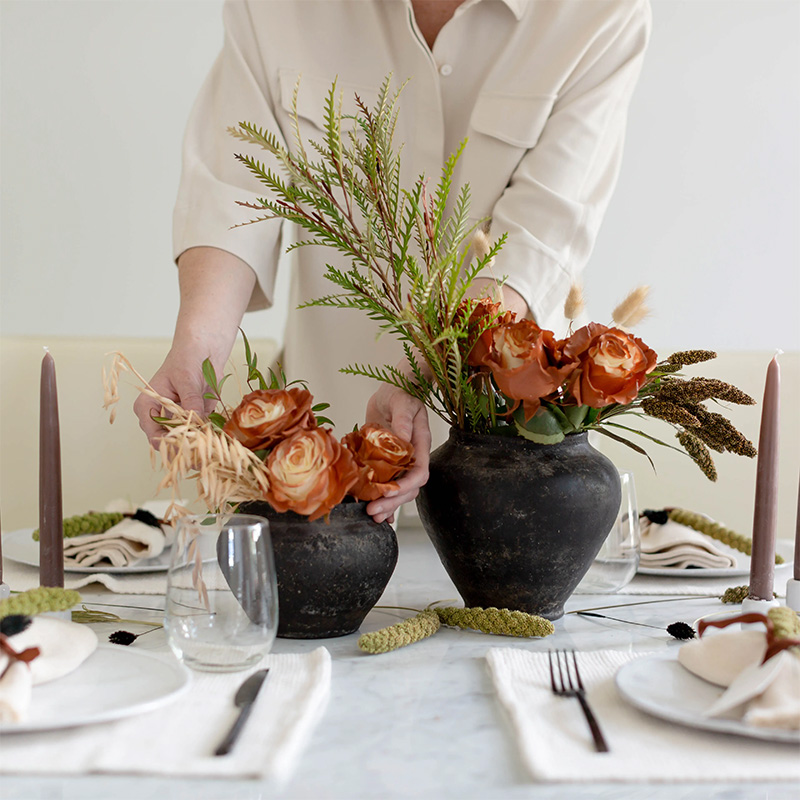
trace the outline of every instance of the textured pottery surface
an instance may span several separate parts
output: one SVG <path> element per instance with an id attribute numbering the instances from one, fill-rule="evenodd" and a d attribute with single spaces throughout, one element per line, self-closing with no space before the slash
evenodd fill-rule
<path id="1" fill-rule="evenodd" d="M 279 607 L 278 636 L 284 638 L 310 639 L 342 636 L 356 631 L 366 615 L 380 598 L 395 568 L 398 554 L 397 540 L 393 528 L 386 522 L 377 525 L 365 512 L 366 503 L 343 503 L 333 509 L 328 523 L 323 518 L 310 523 L 307 518 L 292 512 L 277 513 L 266 503 L 253 502 L 241 505 L 240 512 L 265 516 L 269 521 L 277 576 Z"/>
<path id="2" fill-rule="evenodd" d="M 539 445 L 518 437 L 489 436 L 452 430 L 449 440 L 431 455 L 430 479 L 416 500 L 423 524 L 445 567 L 467 606 L 504 607 L 557 619 L 563 615 L 565 603 L 591 565 L 616 518 L 620 504 L 620 479 L 614 464 L 590 445 L 586 433 L 575 434 L 554 445 Z"/>

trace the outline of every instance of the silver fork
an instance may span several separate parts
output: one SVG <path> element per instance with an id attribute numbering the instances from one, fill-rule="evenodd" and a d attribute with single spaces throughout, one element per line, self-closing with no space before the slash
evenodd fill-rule
<path id="1" fill-rule="evenodd" d="M 595 748 L 598 752 L 609 752 L 608 746 L 604 738 L 597 721 L 589 705 L 585 695 L 585 689 L 580 676 L 576 654 L 572 651 L 553 651 L 548 651 L 552 692 L 559 696 L 574 697 L 578 699 L 590 728 L 594 740 Z M 570 666 L 570 654 L 571 656 L 572 670 Z"/>

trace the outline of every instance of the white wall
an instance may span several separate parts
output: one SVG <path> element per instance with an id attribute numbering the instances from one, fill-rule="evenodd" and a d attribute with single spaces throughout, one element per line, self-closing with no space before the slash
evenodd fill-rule
<path id="1" fill-rule="evenodd" d="M 192 100 L 222 41 L 220 0 L 0 0 L 0 332 L 3 336 L 170 337 L 177 304 L 176 274 L 171 261 L 171 208 L 178 181 L 181 136 Z M 614 304 L 635 284 L 651 284 L 653 315 L 637 332 L 659 353 L 692 346 L 746 354 L 754 366 L 743 388 L 760 398 L 767 360 L 776 346 L 796 354 L 786 363 L 795 377 L 800 346 L 800 150 L 800 4 L 795 0 L 652 0 L 654 16 L 652 43 L 632 106 L 624 170 L 585 280 L 593 318 L 606 321 Z M 793 524 L 798 470 L 797 394 L 783 396 L 787 435 L 780 502 L 783 536 Z M 250 337 L 280 339 L 284 315 L 274 310 L 249 316 L 245 324 Z M 748 501 L 736 496 L 738 526 L 746 522 Z M 749 435 L 757 436 L 757 410 L 741 423 Z M 747 497 L 755 469 L 751 463 L 741 482 Z M 700 511 L 725 504 L 699 497 Z M 685 478 L 696 482 L 691 464 Z M 0 415 L 14 414 L 5 402 Z"/>
<path id="2" fill-rule="evenodd" d="M 171 208 L 178 181 L 181 134 L 193 98 L 221 43 L 221 0 L 1 0 L 2 56 L 0 63 L 0 131 L 2 330 L 4 335 L 171 336 L 177 296 L 170 244 Z M 596 317 L 605 320 L 615 302 L 636 283 L 652 284 L 654 316 L 640 331 L 658 351 L 692 345 L 727 350 L 800 350 L 800 268 L 798 135 L 800 131 L 800 4 L 795 0 L 654 0 L 653 40 L 632 108 L 624 171 L 587 275 L 587 295 Z M 254 336 L 280 336 L 282 317 L 272 311 L 249 316 L 246 329 Z"/>

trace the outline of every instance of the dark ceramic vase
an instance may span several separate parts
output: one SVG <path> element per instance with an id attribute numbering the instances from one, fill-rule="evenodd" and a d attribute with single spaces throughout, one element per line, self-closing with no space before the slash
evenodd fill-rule
<path id="1" fill-rule="evenodd" d="M 620 479 L 614 464 L 590 445 L 586 433 L 569 435 L 558 445 L 538 445 L 523 438 L 472 434 L 453 429 L 447 442 L 431 454 L 430 477 L 417 499 L 420 516 L 444 566 L 467 606 L 510 608 L 556 619 L 563 615 L 565 603 L 591 565 L 614 522 L 620 506 Z"/>
<path id="2" fill-rule="evenodd" d="M 395 568 L 398 554 L 397 540 L 392 526 L 385 522 L 378 525 L 365 512 L 366 503 L 342 503 L 333 508 L 328 523 L 324 518 L 309 522 L 307 517 L 290 512 L 278 513 L 266 502 L 253 502 L 240 505 L 240 511 L 265 517 L 269 520 L 277 578 L 279 614 L 278 636 L 283 638 L 310 639 L 344 636 L 357 630 L 366 615 L 380 598 Z"/>

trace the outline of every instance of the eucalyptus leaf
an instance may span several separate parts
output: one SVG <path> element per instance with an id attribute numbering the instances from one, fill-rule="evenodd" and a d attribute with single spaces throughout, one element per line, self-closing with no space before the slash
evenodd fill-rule
<path id="1" fill-rule="evenodd" d="M 218 390 L 216 373 L 210 359 L 206 358 L 203 362 L 202 367 L 202 371 L 204 379 L 211 389 L 216 391 Z"/>
<path id="2" fill-rule="evenodd" d="M 518 433 L 525 438 L 540 444 L 554 444 L 563 440 L 565 436 L 564 428 L 557 415 L 553 414 L 547 407 L 541 406 L 530 420 L 525 421 L 522 406 L 514 412 L 513 421 Z"/>

